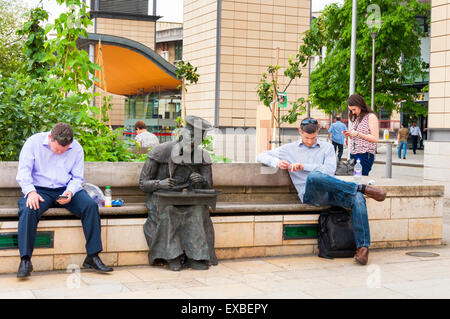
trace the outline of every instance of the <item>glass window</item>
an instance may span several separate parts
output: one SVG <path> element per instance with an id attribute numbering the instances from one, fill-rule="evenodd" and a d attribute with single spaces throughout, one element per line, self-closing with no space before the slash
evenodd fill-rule
<path id="1" fill-rule="evenodd" d="M 182 43 L 181 41 L 177 41 L 176 43 L 175 41 L 175 61 L 181 61 L 182 59 Z"/>
<path id="2" fill-rule="evenodd" d="M 125 104 L 125 121 L 124 119 L 125 135 L 126 138 L 134 138 L 135 134 L 134 125 L 136 121 L 141 120 L 145 122 L 147 127 L 147 130 L 155 134 L 160 138 L 160 142 L 164 142 L 171 139 L 171 133 L 177 126 L 176 120 L 181 114 L 181 99 L 179 91 L 172 91 L 170 92 L 153 92 L 128 98 Z"/>

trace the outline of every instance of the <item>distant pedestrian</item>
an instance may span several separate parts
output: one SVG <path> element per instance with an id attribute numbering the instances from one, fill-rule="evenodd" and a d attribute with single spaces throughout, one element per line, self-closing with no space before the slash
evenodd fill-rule
<path id="1" fill-rule="evenodd" d="M 338 159 L 340 162 L 342 157 L 343 151 L 344 143 L 346 139 L 342 132 L 347 130 L 347 126 L 343 123 L 339 120 L 341 120 L 340 116 L 336 116 L 335 118 L 335 122 L 331 125 L 328 131 L 328 138 L 332 143 L 334 147 L 335 153 L 337 148 L 338 150 Z"/>
<path id="2" fill-rule="evenodd" d="M 416 154 L 417 146 L 419 140 L 419 136 L 421 141 L 422 139 L 422 134 L 420 128 L 416 126 L 416 122 L 415 121 L 412 123 L 412 127 L 410 128 L 410 132 L 412 139 L 412 143 L 413 153 Z"/>
<path id="3" fill-rule="evenodd" d="M 140 147 L 152 147 L 159 144 L 159 139 L 153 134 L 147 131 L 145 122 L 144 122 L 140 120 L 135 123 L 135 128 L 137 135 L 135 139 L 138 143 Z"/>
<path id="4" fill-rule="evenodd" d="M 398 131 L 397 139 L 398 145 L 398 157 L 400 160 L 401 156 L 401 152 L 403 149 L 403 159 L 406 159 L 407 147 L 407 142 L 409 134 L 409 130 L 406 127 L 404 123 L 401 124 L 402 128 Z"/>

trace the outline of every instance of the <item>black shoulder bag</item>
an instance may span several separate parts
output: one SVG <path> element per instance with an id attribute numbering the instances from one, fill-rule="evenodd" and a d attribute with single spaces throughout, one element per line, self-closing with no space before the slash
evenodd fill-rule
<path id="1" fill-rule="evenodd" d="M 350 215 L 345 208 L 335 206 L 328 209 L 321 213 L 319 217 L 319 228 L 318 239 L 319 257 L 328 258 L 328 259 L 337 258 L 354 257 L 356 250 L 356 246 L 353 229 L 351 216 Z"/>
<path id="2" fill-rule="evenodd" d="M 337 176 L 345 176 L 354 175 L 354 170 L 355 160 L 352 158 L 345 162 L 341 160 L 342 161 L 337 161 L 337 164 L 335 174 Z"/>

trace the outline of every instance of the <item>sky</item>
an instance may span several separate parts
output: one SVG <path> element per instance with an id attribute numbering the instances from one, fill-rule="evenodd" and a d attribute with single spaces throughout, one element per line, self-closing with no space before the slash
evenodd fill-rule
<path id="1" fill-rule="evenodd" d="M 183 0 L 157 0 L 157 15 L 162 16 L 162 18 L 158 21 L 183 22 Z M 65 11 L 64 7 L 58 5 L 55 0 L 42 0 L 45 9 L 50 12 L 49 22 L 53 22 L 54 19 L 59 16 L 59 14 Z M 331 3 L 337 3 L 342 4 L 344 0 L 312 0 L 312 11 L 315 12 L 320 11 L 327 5 Z M 33 7 L 39 4 L 40 0 L 23 0 L 29 7 Z M 149 0 L 149 10 L 151 15 L 153 8 L 153 1 Z"/>

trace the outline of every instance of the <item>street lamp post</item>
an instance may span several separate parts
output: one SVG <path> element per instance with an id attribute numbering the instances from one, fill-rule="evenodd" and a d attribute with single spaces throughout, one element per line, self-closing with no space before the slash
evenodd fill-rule
<path id="1" fill-rule="evenodd" d="M 356 44 L 357 36 L 356 38 L 357 28 L 357 0 L 353 0 L 352 5 L 352 22 L 351 45 L 350 67 L 349 92 L 349 96 L 355 93 L 355 83 L 356 61 Z M 348 129 L 350 130 L 352 127 L 352 123 L 350 117 L 350 111 L 349 110 L 348 123 Z M 350 145 L 352 140 L 350 136 L 347 159 L 350 160 Z"/>
<path id="2" fill-rule="evenodd" d="M 350 80 L 349 95 L 351 95 L 355 93 L 355 81 L 356 59 L 356 47 L 357 19 L 357 0 L 353 0 L 352 7 L 352 23 L 351 44 L 351 48 L 350 69 Z"/>
<path id="3" fill-rule="evenodd" d="M 371 12 L 366 21 L 371 33 L 372 41 L 372 72 L 371 95 L 371 110 L 374 111 L 374 102 L 375 80 L 375 43 L 376 37 L 381 27 L 383 22 L 381 19 L 381 11 L 379 6 L 375 4 L 370 4 L 367 9 L 367 12 Z"/>
<path id="4" fill-rule="evenodd" d="M 375 45 L 376 33 L 372 32 L 371 31 L 372 43 L 372 80 L 371 87 L 371 109 L 373 112 L 374 108 L 374 92 L 375 74 Z"/>
<path id="5" fill-rule="evenodd" d="M 375 40 L 379 30 L 379 28 L 372 27 L 369 25 L 370 30 L 371 28 L 372 46 L 372 74 L 371 93 L 371 109 L 373 112 L 374 108 L 374 101 L 375 81 Z"/>

